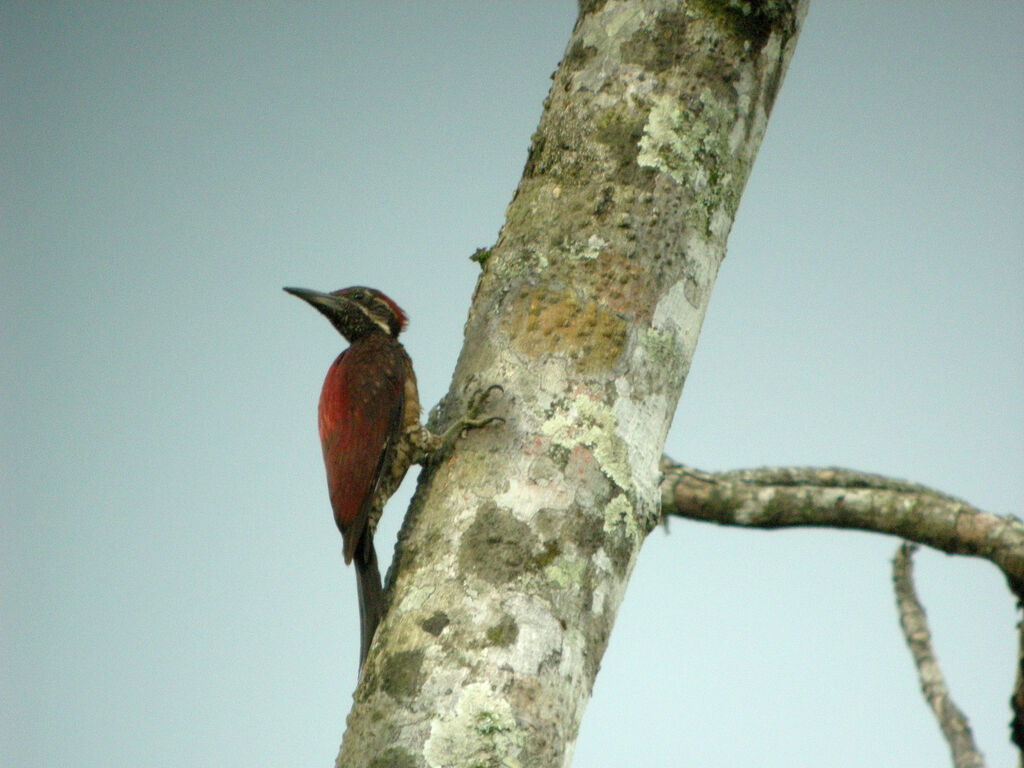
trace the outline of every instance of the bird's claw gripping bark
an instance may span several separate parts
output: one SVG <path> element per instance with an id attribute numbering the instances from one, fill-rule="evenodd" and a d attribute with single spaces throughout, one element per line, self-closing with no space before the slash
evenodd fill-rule
<path id="1" fill-rule="evenodd" d="M 493 391 L 504 392 L 503 386 L 493 384 L 484 389 L 478 390 L 471 396 L 465 413 L 450 427 L 441 435 L 437 451 L 439 455 L 443 455 L 452 449 L 457 441 L 462 435 L 467 430 L 485 427 L 493 423 L 505 423 L 505 418 L 498 416 L 480 416 L 483 407 Z"/>
<path id="2" fill-rule="evenodd" d="M 504 393 L 503 387 L 498 384 L 493 384 L 482 390 L 478 390 L 471 396 L 465 415 L 461 418 L 465 419 L 464 428 L 473 428 L 485 426 L 493 422 L 499 422 L 504 423 L 504 418 L 497 416 L 492 416 L 483 418 L 479 418 L 479 416 L 484 404 L 494 391 Z"/>

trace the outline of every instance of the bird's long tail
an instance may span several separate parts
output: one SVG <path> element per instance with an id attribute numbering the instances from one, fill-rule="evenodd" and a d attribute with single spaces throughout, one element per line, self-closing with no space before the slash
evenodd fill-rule
<path id="1" fill-rule="evenodd" d="M 371 538 L 367 536 L 364 540 L 364 544 L 356 554 L 355 560 L 361 628 L 360 669 L 365 661 L 375 632 L 383 614 L 383 590 L 375 550 Z"/>

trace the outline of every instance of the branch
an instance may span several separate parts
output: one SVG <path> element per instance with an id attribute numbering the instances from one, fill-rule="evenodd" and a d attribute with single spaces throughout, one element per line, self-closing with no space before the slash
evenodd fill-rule
<path id="1" fill-rule="evenodd" d="M 838 468 L 767 468 L 710 473 L 695 470 L 662 457 L 662 513 L 727 525 L 767 528 L 808 526 L 857 529 L 895 535 L 951 554 L 985 557 L 1001 569 L 1017 599 L 1024 599 L 1024 522 L 1012 515 L 1001 516 L 979 510 L 965 502 L 917 484 Z"/>
<path id="2" fill-rule="evenodd" d="M 914 483 L 838 468 L 768 468 L 712 473 L 695 470 L 662 456 L 662 514 L 727 525 L 764 528 L 805 527 L 848 528 L 890 534 L 952 554 L 979 556 L 992 561 L 1004 574 L 1013 593 L 1024 603 L 1024 522 L 1014 515 L 1001 516 L 984 512 L 963 501 Z M 1013 700 L 1013 742 L 1024 751 L 1024 633 L 1021 634 L 1021 661 Z M 918 630 L 913 629 L 901 598 L 901 617 L 912 651 Z M 922 669 L 922 687 L 941 720 L 943 716 L 931 695 Z M 918 607 L 926 652 L 929 634 L 922 612 Z M 957 766 L 983 764 L 958 761 L 956 744 L 950 740 Z M 911 586 L 909 596 L 916 603 Z"/>
<path id="3" fill-rule="evenodd" d="M 966 717 L 953 702 L 937 659 L 931 647 L 930 633 L 924 611 L 915 593 L 912 576 L 912 555 L 917 546 L 904 542 L 897 551 L 893 561 L 893 579 L 901 628 L 917 669 L 923 695 L 934 712 L 951 751 L 955 768 L 984 768 L 985 763 L 976 746 Z"/>

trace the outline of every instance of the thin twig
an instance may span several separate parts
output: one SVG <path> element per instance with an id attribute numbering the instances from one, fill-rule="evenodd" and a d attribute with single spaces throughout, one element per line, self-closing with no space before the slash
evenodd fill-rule
<path id="1" fill-rule="evenodd" d="M 916 595 L 913 583 L 911 558 L 916 546 L 905 541 L 897 551 L 893 561 L 893 579 L 901 628 L 917 669 L 922 690 L 927 703 L 934 712 L 944 736 L 950 747 L 954 768 L 984 768 L 985 763 L 974 742 L 967 718 L 953 702 L 937 659 L 931 647 L 931 637 L 924 611 Z"/>

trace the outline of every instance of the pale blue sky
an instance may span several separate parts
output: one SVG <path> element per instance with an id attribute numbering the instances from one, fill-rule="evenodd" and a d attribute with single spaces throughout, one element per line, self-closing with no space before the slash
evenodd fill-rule
<path id="1" fill-rule="evenodd" d="M 0 1 L 0 600 L 0 759 L 6 768 L 141 766 L 301 766 L 332 765 L 355 683 L 358 636 L 354 588 L 329 511 L 314 420 L 318 386 L 341 341 L 322 318 L 279 290 L 285 284 L 331 289 L 360 282 L 385 289 L 412 317 L 405 343 L 417 367 L 424 404 L 435 404 L 448 385 L 477 269 L 467 256 L 494 240 L 576 13 L 573 2 L 265 3 L 16 3 Z M 1019 513 L 1024 491 L 1024 7 L 1018 3 L 890 3 L 814 2 L 742 205 L 667 449 L 674 458 L 709 469 L 775 464 L 837 464 L 921 481 L 997 513 Z M 746 532 L 673 520 L 670 534 L 652 533 L 630 587 L 581 730 L 576 766 L 936 766 L 949 761 L 899 635 L 888 578 L 894 539 L 849 532 Z M 917 572 L 940 658 L 992 767 L 1015 762 L 1006 738 L 1015 656 L 1014 603 L 993 565 L 922 551 Z M 412 480 L 386 511 L 377 549 L 387 561 Z"/>

